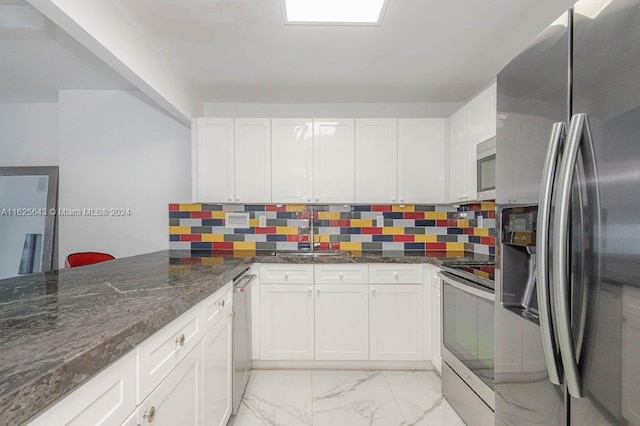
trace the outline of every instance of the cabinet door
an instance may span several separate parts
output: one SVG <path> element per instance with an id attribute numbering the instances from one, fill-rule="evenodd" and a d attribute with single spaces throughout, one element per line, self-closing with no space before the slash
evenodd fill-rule
<path id="1" fill-rule="evenodd" d="M 138 424 L 166 425 L 170 426 L 177 425 L 199 425 L 202 421 L 202 371 L 203 349 L 201 343 L 184 358 L 158 386 L 140 406 L 138 410 Z"/>
<path id="2" fill-rule="evenodd" d="M 398 203 L 445 203 L 445 119 L 398 119 Z"/>
<path id="3" fill-rule="evenodd" d="M 206 425 L 225 426 L 230 417 L 232 405 L 232 391 L 231 332 L 231 322 L 229 316 L 229 309 L 227 308 L 224 316 L 204 338 L 203 381 L 203 423 Z"/>
<path id="4" fill-rule="evenodd" d="M 469 162 L 469 150 L 465 120 L 465 107 L 452 115 L 449 120 L 450 129 L 449 130 L 449 171 L 448 175 L 449 193 L 449 202 L 456 202 L 465 201 L 465 195 L 468 199 L 467 187 L 467 183 L 469 172 L 468 168 Z"/>
<path id="5" fill-rule="evenodd" d="M 390 284 L 388 285 L 370 285 L 369 305 L 370 355 L 370 360 L 422 360 L 423 352 L 422 285 Z"/>
<path id="6" fill-rule="evenodd" d="M 249 202 L 264 203 L 271 201 L 271 125 L 269 118 L 244 118 L 235 120 L 235 196 L 234 201 L 245 203 Z"/>
<path id="7" fill-rule="evenodd" d="M 314 124 L 314 154 L 313 158 L 314 166 L 314 202 L 353 203 L 355 198 L 355 189 L 354 154 L 355 150 L 354 119 L 315 119 Z"/>
<path id="8" fill-rule="evenodd" d="M 312 186 L 313 178 L 313 132 L 311 119 L 272 119 L 272 196 L 273 202 L 282 203 L 304 203 L 311 202 L 313 198 L 313 190 Z"/>
<path id="9" fill-rule="evenodd" d="M 310 360 L 314 358 L 314 308 L 313 285 L 289 284 L 260 284 L 260 332 L 261 360 Z"/>
<path id="10" fill-rule="evenodd" d="M 368 296 L 368 285 L 362 284 L 344 285 L 340 284 L 316 286 L 315 311 L 315 360 L 369 360 Z"/>
<path id="11" fill-rule="evenodd" d="M 397 119 L 356 119 L 355 177 L 356 181 L 355 191 L 356 203 L 397 203 Z"/>
<path id="12" fill-rule="evenodd" d="M 136 367 L 137 350 L 133 350 L 121 358 L 48 409 L 29 424 L 34 426 L 65 425 L 102 425 L 121 424 L 136 407 Z"/>
<path id="13" fill-rule="evenodd" d="M 475 149 L 475 145 L 492 137 L 491 126 L 491 97 L 490 88 L 481 93 L 469 102 L 466 109 L 469 128 L 469 142 Z M 494 127 L 493 136 L 495 136 L 495 125 Z"/>
<path id="14" fill-rule="evenodd" d="M 234 118 L 197 118 L 195 122 L 194 141 L 192 145 L 192 159 L 194 178 L 193 184 L 194 190 L 194 201 L 205 202 L 228 202 L 233 200 L 234 194 Z"/>

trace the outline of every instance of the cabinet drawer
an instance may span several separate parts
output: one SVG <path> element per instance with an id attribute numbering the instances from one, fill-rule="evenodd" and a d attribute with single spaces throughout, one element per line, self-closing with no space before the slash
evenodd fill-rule
<path id="1" fill-rule="evenodd" d="M 315 265 L 315 284 L 366 284 L 368 281 L 368 269 L 367 265 L 335 264 L 325 264 L 321 265 Z"/>
<path id="2" fill-rule="evenodd" d="M 280 264 L 260 265 L 260 284 L 313 284 L 313 265 Z"/>
<path id="3" fill-rule="evenodd" d="M 204 328 L 205 332 L 209 330 L 217 324 L 217 322 L 227 314 L 231 308 L 232 304 L 232 298 L 233 282 L 229 282 L 223 287 L 207 298 L 202 302 L 204 314 Z"/>
<path id="4" fill-rule="evenodd" d="M 369 266 L 369 275 L 370 283 L 380 284 L 378 283 L 391 284 L 395 283 L 410 284 L 421 284 L 423 280 L 422 273 L 422 265 L 381 264 L 373 264 Z"/>
<path id="5" fill-rule="evenodd" d="M 29 423 L 34 426 L 41 425 L 54 425 L 58 424 L 75 425 L 121 424 L 136 407 L 136 360 L 137 350 L 134 349 L 102 371 Z"/>
<path id="6" fill-rule="evenodd" d="M 139 384 L 138 403 L 151 392 L 204 336 L 203 323 L 203 305 L 198 304 L 158 331 L 140 344 L 139 349 Z"/>

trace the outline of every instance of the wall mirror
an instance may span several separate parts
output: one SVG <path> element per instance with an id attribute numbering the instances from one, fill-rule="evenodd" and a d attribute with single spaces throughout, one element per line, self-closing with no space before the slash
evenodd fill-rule
<path id="1" fill-rule="evenodd" d="M 58 184 L 58 166 L 49 167 L 0 167 L 0 279 L 26 274 L 49 271 L 53 268 Z"/>

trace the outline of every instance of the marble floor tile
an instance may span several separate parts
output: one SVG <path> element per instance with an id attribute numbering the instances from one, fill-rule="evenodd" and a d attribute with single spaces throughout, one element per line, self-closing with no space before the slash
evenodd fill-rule
<path id="1" fill-rule="evenodd" d="M 312 403 L 311 370 L 253 370 L 237 415 L 231 418 L 229 425 L 240 426 L 258 426 L 262 425 L 277 426 L 287 426 L 312 425 Z"/>
<path id="2" fill-rule="evenodd" d="M 441 379 L 435 372 L 429 371 L 384 371 L 383 374 L 405 419 L 409 425 L 465 425 L 455 411 L 441 394 Z"/>
<path id="3" fill-rule="evenodd" d="M 320 426 L 328 426 L 347 425 L 351 426 L 368 425 L 390 426 L 395 425 L 407 425 L 381 371 L 315 370 L 312 373 L 313 399 L 313 425 Z"/>

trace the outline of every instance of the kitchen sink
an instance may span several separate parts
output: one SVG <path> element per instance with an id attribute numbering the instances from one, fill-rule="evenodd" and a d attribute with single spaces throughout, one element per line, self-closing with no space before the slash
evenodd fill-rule
<path id="1" fill-rule="evenodd" d="M 296 251 L 280 251 L 272 253 L 274 256 L 278 256 L 295 257 L 299 256 L 304 257 L 329 257 L 348 256 L 352 256 L 352 252 L 348 251 Z"/>

